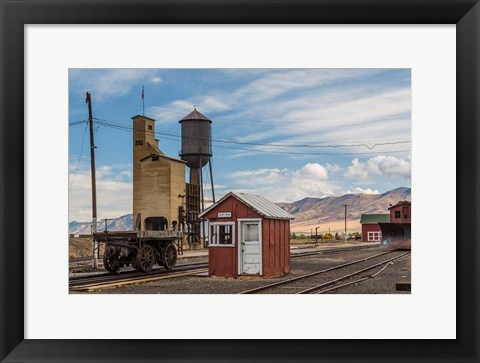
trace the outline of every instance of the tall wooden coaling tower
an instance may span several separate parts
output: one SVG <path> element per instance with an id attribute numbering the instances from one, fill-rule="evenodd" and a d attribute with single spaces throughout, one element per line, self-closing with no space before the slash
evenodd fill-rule
<path id="1" fill-rule="evenodd" d="M 180 211 L 180 215 L 184 215 L 186 225 L 187 239 L 188 244 L 193 248 L 202 244 L 202 235 L 203 237 L 203 245 L 205 248 L 205 234 L 204 225 L 200 220 L 198 216 L 200 212 L 204 210 L 205 206 L 204 191 L 203 187 L 204 183 L 202 170 L 208 163 L 210 170 L 210 176 L 213 200 L 215 202 L 213 183 L 211 160 L 212 153 L 211 140 L 211 125 L 212 121 L 195 109 L 178 122 L 181 124 L 181 147 L 180 156 L 182 160 L 186 162 L 189 169 L 189 181 L 186 185 L 186 190 L 184 211 Z"/>

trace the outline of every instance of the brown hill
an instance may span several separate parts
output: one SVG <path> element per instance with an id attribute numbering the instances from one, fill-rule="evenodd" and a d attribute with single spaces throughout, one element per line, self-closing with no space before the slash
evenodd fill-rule
<path id="1" fill-rule="evenodd" d="M 402 187 L 380 194 L 348 194 L 338 197 L 312 198 L 307 198 L 291 203 L 278 203 L 279 206 L 294 216 L 295 218 L 291 225 L 292 231 L 309 232 L 317 226 L 321 228 L 323 234 L 329 228 L 333 231 L 344 231 L 344 204 L 348 204 L 347 211 L 347 227 L 349 231 L 355 231 L 359 230 L 359 220 L 362 214 L 367 213 L 388 213 L 388 207 L 402 200 L 411 200 L 411 188 Z"/>

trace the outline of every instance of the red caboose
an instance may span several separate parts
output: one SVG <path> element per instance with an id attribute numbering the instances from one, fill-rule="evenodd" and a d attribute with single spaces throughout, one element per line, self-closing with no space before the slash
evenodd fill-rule
<path id="1" fill-rule="evenodd" d="M 293 217 L 275 204 L 260 196 L 242 193 L 230 192 L 216 203 L 200 214 L 200 217 L 208 219 L 209 251 L 209 276 L 235 277 L 243 275 L 253 275 L 268 277 L 284 274 L 290 272 L 290 221 Z"/>

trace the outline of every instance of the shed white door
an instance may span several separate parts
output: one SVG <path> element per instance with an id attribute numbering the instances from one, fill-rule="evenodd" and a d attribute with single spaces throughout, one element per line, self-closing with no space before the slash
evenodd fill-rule
<path id="1" fill-rule="evenodd" d="M 261 253 L 260 230 L 260 224 L 257 220 L 253 222 L 241 222 L 242 228 L 241 230 L 242 232 L 240 248 L 241 246 L 241 274 L 261 274 Z"/>

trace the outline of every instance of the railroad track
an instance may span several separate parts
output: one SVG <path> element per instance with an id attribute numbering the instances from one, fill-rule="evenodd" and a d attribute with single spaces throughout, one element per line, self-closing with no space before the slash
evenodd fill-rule
<path id="1" fill-rule="evenodd" d="M 291 253 L 291 258 L 302 257 L 311 256 L 320 254 L 325 255 L 335 254 L 336 253 L 348 251 L 357 251 L 373 249 L 377 249 L 380 247 L 378 246 L 354 246 L 356 247 L 351 247 L 328 249 L 316 251 L 310 251 L 294 253 Z"/>
<path id="2" fill-rule="evenodd" d="M 324 293 L 335 289 L 330 286 L 339 282 L 361 274 L 383 265 L 387 266 L 395 260 L 410 254 L 411 252 L 392 250 L 370 256 L 365 258 L 342 264 L 318 271 L 266 285 L 240 292 L 240 294 L 254 294 L 262 292 L 266 292 L 271 293 L 287 287 L 296 290 L 295 294 Z M 364 264 L 371 260 L 378 259 L 383 256 L 382 261 L 365 266 L 360 269 L 341 276 L 328 279 L 320 283 L 315 282 L 315 278 L 332 272 L 336 272 L 351 266 Z M 369 279 L 375 276 L 382 271 L 381 269 L 377 274 L 368 276 L 340 286 L 336 286 L 336 289 Z M 383 258 L 393 253 L 394 257 Z M 325 288 L 329 288 L 326 290 L 321 290 Z"/>
<path id="3" fill-rule="evenodd" d="M 106 273 L 94 276 L 87 276 L 72 278 L 69 281 L 69 288 L 73 291 L 92 291 L 128 285 L 154 281 L 158 280 L 207 272 L 208 263 L 196 263 L 180 265 L 173 270 L 158 269 L 147 273 L 143 273 L 136 271 L 126 271 L 116 274 Z"/>
<path id="4" fill-rule="evenodd" d="M 164 279 L 191 275 L 206 272 L 208 271 L 208 262 L 198 262 L 179 265 L 176 266 L 175 270 L 167 270 L 160 268 L 148 273 L 142 273 L 135 270 L 120 271 L 119 273 L 115 274 L 107 272 L 90 276 L 69 277 L 69 288 L 73 291 L 94 291 L 98 290 L 148 282 Z M 330 250 L 312 251 L 291 254 L 292 258 L 312 256 L 322 254 L 328 254 L 337 253 L 345 251 L 364 250 L 378 247 L 369 246 L 367 247 L 360 247 L 338 248 Z M 379 256 L 390 253 L 391 251 L 376 255 L 372 257 Z M 285 280 L 288 281 L 293 281 L 299 278 Z M 263 290 L 264 286 L 258 289 Z"/>
<path id="5" fill-rule="evenodd" d="M 304 255 L 324 253 L 322 254 L 331 254 L 346 251 L 373 249 L 378 248 L 378 246 L 353 246 L 351 247 L 339 247 L 331 248 L 323 250 L 291 253 L 291 257 L 295 257 L 299 256 L 300 257 Z M 69 258 L 69 262 L 72 263 L 91 262 L 93 258 L 91 255 L 86 257 L 75 257 Z M 303 249 L 314 248 L 319 245 L 313 243 L 312 246 L 298 247 L 293 250 L 299 250 Z M 103 255 L 98 258 L 101 262 Z M 327 246 L 330 247 L 332 246 Z"/>

